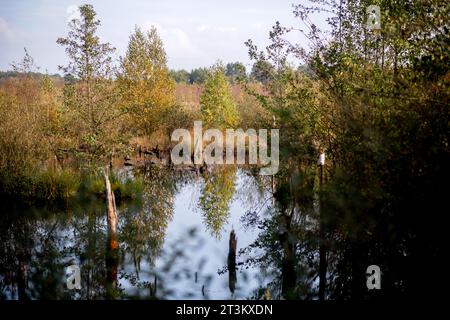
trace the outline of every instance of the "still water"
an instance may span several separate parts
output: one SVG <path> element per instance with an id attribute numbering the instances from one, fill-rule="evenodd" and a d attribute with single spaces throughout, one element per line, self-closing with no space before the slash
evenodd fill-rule
<path id="1" fill-rule="evenodd" d="M 108 298 L 131 299 L 236 299 L 259 298 L 261 291 L 273 281 L 273 275 L 261 265 L 249 264 L 259 249 L 243 250 L 256 241 L 262 230 L 248 220 L 255 215 L 264 216 L 270 213 L 272 195 L 269 183 L 241 169 L 227 168 L 217 172 L 199 176 L 191 172 L 175 172 L 155 168 L 145 176 L 124 168 L 117 173 L 123 179 L 144 179 L 144 190 L 140 200 L 118 205 L 119 224 L 117 234 L 117 249 L 111 259 L 111 239 L 108 233 L 104 200 L 82 195 L 75 201 L 62 208 L 29 207 L 6 204 L 2 204 L 0 268 L 0 294 L 2 299 L 101 299 Z M 68 290 L 66 269 L 70 264 L 79 266 L 81 274 L 81 289 Z M 229 274 L 227 263 L 230 249 L 230 234 L 233 229 L 237 239 L 236 273 Z"/>
<path id="2" fill-rule="evenodd" d="M 107 218 L 106 202 L 103 193 L 80 192 L 73 201 L 57 206 L 28 206 L 18 201 L 4 200 L 0 202 L 0 299 L 252 299 L 353 300 L 417 298 L 429 293 L 429 298 L 437 296 L 439 281 L 429 281 L 430 277 L 417 275 L 443 274 L 442 254 L 447 248 L 441 240 L 447 233 L 435 231 L 447 225 L 435 223 L 427 227 L 428 218 L 423 215 L 421 220 L 406 219 L 414 209 L 404 210 L 407 214 L 398 216 L 362 208 L 362 203 L 350 193 L 338 193 L 340 184 L 328 188 L 326 202 L 317 187 L 317 176 L 299 171 L 275 178 L 261 176 L 249 169 L 226 166 L 198 174 L 191 171 L 152 168 L 145 173 L 126 168 L 118 169 L 115 176 L 139 183 L 134 201 L 117 201 L 118 220 L 113 229 Z M 367 268 L 376 265 L 381 271 L 381 289 L 371 290 L 367 285 Z M 67 266 L 78 265 L 80 272 L 80 289 L 67 289 Z"/>

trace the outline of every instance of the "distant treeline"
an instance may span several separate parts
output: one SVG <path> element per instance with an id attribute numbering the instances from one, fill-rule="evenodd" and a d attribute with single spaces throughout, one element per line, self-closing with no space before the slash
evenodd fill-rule
<path id="1" fill-rule="evenodd" d="M 52 74 L 47 74 L 39 72 L 26 72 L 26 73 L 18 71 L 0 71 L 0 79 L 15 77 L 25 76 L 29 76 L 37 78 L 41 78 L 45 76 L 46 75 L 54 79 L 54 80 L 59 79 L 63 79 L 60 75 L 56 73 Z"/>
<path id="2" fill-rule="evenodd" d="M 170 73 L 172 77 L 177 83 L 198 84 L 202 84 L 206 81 L 208 74 L 208 68 L 203 67 L 192 69 L 190 73 L 184 69 L 178 70 L 171 70 Z M 247 76 L 246 69 L 245 65 L 239 62 L 232 63 L 228 63 L 225 67 L 225 74 L 231 81 L 235 81 L 240 78 L 246 78 Z"/>
<path id="3" fill-rule="evenodd" d="M 225 75 L 231 83 L 236 83 L 240 80 L 244 80 L 249 79 L 263 83 L 267 82 L 270 74 L 273 70 L 273 65 L 260 61 L 253 64 L 252 68 L 248 72 L 244 64 L 240 62 L 229 63 L 225 65 Z M 209 70 L 211 68 L 205 67 L 194 68 L 189 72 L 184 69 L 178 70 L 171 70 L 170 73 L 171 77 L 178 83 L 187 84 L 204 84 L 208 76 Z M 61 76 L 59 73 L 49 74 L 38 72 L 29 72 L 25 73 L 20 71 L 0 71 L 0 79 L 23 76 L 25 75 L 37 78 L 41 78 L 47 75 L 54 80 L 63 80 L 70 83 L 75 80 L 71 75 Z M 299 66 L 299 70 L 307 71 L 305 66 Z"/>
<path id="4" fill-rule="evenodd" d="M 258 82 L 265 83 L 268 81 L 271 73 L 274 73 L 274 66 L 264 61 L 256 61 L 249 71 L 242 62 L 236 62 L 225 64 L 225 74 L 231 83 L 235 83 L 241 80 L 251 79 Z M 209 70 L 209 68 L 203 67 L 193 69 L 189 72 L 184 69 L 178 70 L 171 70 L 170 73 L 172 77 L 177 83 L 196 84 L 203 84 L 207 78 Z M 307 71 L 305 66 L 300 66 L 297 70 Z"/>
<path id="5" fill-rule="evenodd" d="M 267 79 L 266 73 L 264 71 L 268 67 L 255 63 L 248 74 L 244 64 L 240 62 L 235 62 L 233 63 L 228 63 L 225 67 L 225 73 L 230 82 L 234 83 L 241 79 L 246 79 L 251 78 L 264 83 Z M 208 76 L 209 71 L 209 67 L 201 67 L 193 69 L 189 72 L 184 69 L 178 70 L 171 70 L 170 74 L 177 83 L 190 84 L 204 84 Z M 0 79 L 23 76 L 25 75 L 37 78 L 41 78 L 46 74 L 39 72 L 29 72 L 25 73 L 20 71 L 0 71 Z M 70 75 L 62 76 L 57 73 L 53 74 L 47 74 L 47 75 L 55 80 L 64 80 L 67 82 L 73 82 L 74 78 Z"/>

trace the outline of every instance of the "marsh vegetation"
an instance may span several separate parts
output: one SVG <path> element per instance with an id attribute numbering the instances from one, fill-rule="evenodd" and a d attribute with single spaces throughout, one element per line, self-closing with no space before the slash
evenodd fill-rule
<path id="1" fill-rule="evenodd" d="M 366 28 L 368 1 L 315 1 L 293 6 L 293 14 L 303 26 L 310 47 L 286 40 L 289 34 L 301 31 L 275 23 L 270 33 L 270 45 L 262 49 L 250 39 L 245 44 L 254 66 L 248 71 L 242 63 L 218 64 L 190 71 L 168 69 L 165 48 L 156 28 L 132 31 L 125 55 L 118 61 L 112 60 L 113 46 L 100 40 L 97 30 L 101 27 L 92 5 L 80 5 L 80 19 L 70 21 L 68 34 L 56 40 L 66 51 L 70 62 L 60 68 L 62 76 L 40 74 L 29 53 L 0 79 L 0 298 L 11 299 L 219 298 L 351 300 L 431 297 L 437 294 L 446 271 L 443 259 L 448 250 L 445 242 L 450 150 L 449 144 L 450 50 L 449 5 L 445 0 L 413 1 L 375 1 L 383 8 L 382 29 Z M 280 170 L 272 177 L 259 176 L 256 166 L 223 165 L 213 168 L 175 167 L 170 164 L 171 134 L 175 128 L 191 128 L 195 120 L 202 120 L 209 128 L 280 129 Z M 106 215 L 104 167 L 110 168 L 110 179 L 117 206 L 118 224 L 112 239 Z M 82 290 L 68 291 L 63 280 L 66 265 L 79 264 L 82 271 Z M 367 290 L 365 272 L 368 265 L 378 265 L 382 271 L 382 290 Z M 329 36 L 325 36 L 309 19 L 319 9 L 331 14 Z M 321 153 L 326 154 L 325 163 L 316 161 Z"/>

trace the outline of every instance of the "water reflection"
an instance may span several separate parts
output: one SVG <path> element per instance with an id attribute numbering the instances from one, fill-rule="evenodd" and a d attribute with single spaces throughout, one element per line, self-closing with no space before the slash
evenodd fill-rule
<path id="1" fill-rule="evenodd" d="M 420 259 L 424 252 L 430 256 L 435 252 L 414 237 L 417 230 L 400 228 L 404 222 L 376 220 L 374 214 L 363 216 L 362 203 L 351 193 L 347 196 L 338 185 L 330 185 L 322 191 L 315 168 L 299 167 L 283 171 L 275 179 L 260 176 L 252 170 L 230 166 L 198 174 L 194 171 L 176 171 L 152 167 L 144 173 L 129 171 L 122 175 L 123 179 L 142 179 L 145 185 L 142 198 L 132 203 L 122 203 L 118 208 L 118 225 L 113 229 L 107 218 L 105 200 L 82 196 L 74 201 L 57 208 L 30 208 L 12 201 L 1 201 L 0 238 L 0 299 L 299 299 L 368 299 L 384 297 L 396 297 L 414 293 L 415 273 L 407 268 L 412 265 L 416 269 L 426 267 Z M 380 264 L 384 278 L 381 292 L 367 291 L 365 269 L 372 264 Z M 81 290 L 67 290 L 65 268 L 73 264 L 79 265 L 81 270 Z M 326 203 L 321 200 L 324 195 L 327 199 Z"/>
<path id="2" fill-rule="evenodd" d="M 218 236 L 220 235 L 224 224 L 227 220 L 229 216 L 229 209 L 230 203 L 235 193 L 236 168 L 231 166 L 218 167 L 214 172 L 206 172 L 199 202 L 199 207 L 201 208 L 204 218 L 204 222 L 213 235 Z"/>
<path id="3" fill-rule="evenodd" d="M 37 208 L 10 206 L 3 202 L 0 224 L 0 293 L 2 299 L 103 299 L 134 298 L 138 299 L 159 298 L 246 298 L 261 286 L 264 281 L 257 270 L 239 270 L 239 258 L 230 254 L 231 239 L 227 236 L 234 227 L 241 246 L 249 245 L 256 238 L 257 230 L 243 233 L 240 218 L 246 212 L 251 210 L 254 203 L 260 203 L 261 190 L 248 191 L 249 185 L 258 185 L 249 174 L 235 168 L 229 168 L 199 176 L 192 172 L 179 172 L 153 168 L 144 174 L 124 175 L 136 179 L 144 179 L 145 187 L 142 199 L 136 202 L 123 204 L 117 208 L 119 217 L 117 227 L 112 227 L 106 216 L 107 209 L 104 199 L 82 198 L 63 207 Z M 65 268 L 73 264 L 79 265 L 81 272 L 81 290 L 67 290 Z M 234 265 L 228 275 L 217 272 Z M 235 196 L 239 191 L 252 194 L 247 197 Z"/>
<path id="4" fill-rule="evenodd" d="M 229 277 L 229 288 L 232 295 L 233 295 L 236 288 L 237 277 L 236 274 L 236 255 L 237 241 L 235 233 L 233 229 L 230 233 L 229 246 L 227 265 Z"/>
<path id="5" fill-rule="evenodd" d="M 267 289 L 273 299 L 316 299 L 318 289 L 319 253 L 319 230 L 316 191 L 314 187 L 314 173 L 309 171 L 300 171 L 297 167 L 294 172 L 280 176 L 276 181 L 265 181 L 266 186 L 270 185 L 273 192 L 273 202 L 275 206 L 266 208 L 266 215 L 249 214 L 241 219 L 248 224 L 261 230 L 256 240 L 249 246 L 241 250 L 241 254 L 246 254 L 252 257 L 244 262 L 245 266 L 264 268 L 269 272 L 273 280 L 269 284 Z M 260 291 L 254 298 L 263 298 L 267 291 Z"/>

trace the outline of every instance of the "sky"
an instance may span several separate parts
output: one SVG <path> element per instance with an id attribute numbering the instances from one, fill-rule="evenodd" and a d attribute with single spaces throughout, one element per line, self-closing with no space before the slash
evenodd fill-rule
<path id="1" fill-rule="evenodd" d="M 98 32 L 102 42 L 110 42 L 116 49 L 114 59 L 125 54 L 129 37 L 136 25 L 146 30 L 155 25 L 164 43 L 170 69 L 190 69 L 210 66 L 219 60 L 225 63 L 239 61 L 250 67 L 247 48 L 243 43 L 250 38 L 261 47 L 268 44 L 268 35 L 272 25 L 277 21 L 286 26 L 300 28 L 302 23 L 292 14 L 292 4 L 296 0 L 136 0 L 117 1 L 113 0 L 78 1 L 74 0 L 0 0 L 0 70 L 10 70 L 12 62 L 22 60 L 25 46 L 42 72 L 57 73 L 59 65 L 67 64 L 67 60 L 64 49 L 56 44 L 56 38 L 65 36 L 68 30 L 67 22 L 78 14 L 77 8 L 80 4 L 89 3 L 93 5 L 101 22 Z M 299 32 L 290 36 L 290 40 L 308 46 L 307 41 Z M 319 16 L 315 23 L 321 27 L 325 26 L 325 18 Z"/>

